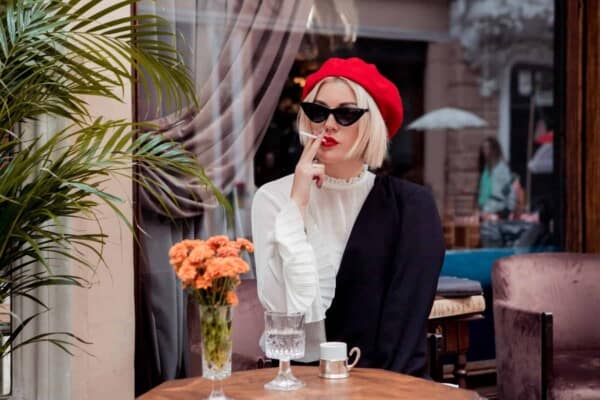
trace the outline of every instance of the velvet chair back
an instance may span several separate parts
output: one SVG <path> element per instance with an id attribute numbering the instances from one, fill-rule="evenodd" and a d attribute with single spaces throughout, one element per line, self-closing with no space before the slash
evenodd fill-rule
<path id="1" fill-rule="evenodd" d="M 233 312 L 233 322 L 232 333 L 234 360 L 233 370 L 238 370 L 253 369 L 261 366 L 264 359 L 264 354 L 259 345 L 259 340 L 264 329 L 264 319 L 263 308 L 258 299 L 256 279 L 246 279 L 241 282 L 236 291 L 239 301 Z"/>
<path id="2" fill-rule="evenodd" d="M 540 253 L 514 256 L 498 260 L 493 267 L 492 276 L 496 353 L 496 363 L 498 375 L 498 399 L 531 399 L 574 400 L 600 399 L 600 255 L 563 253 Z"/>
<path id="3" fill-rule="evenodd" d="M 539 312 L 552 312 L 554 321 L 554 348 L 560 350 L 575 350 L 592 347 L 600 347 L 600 255 L 561 253 L 540 253 L 514 256 L 499 260 L 494 268 L 492 276 L 494 301 L 505 301 L 518 308 Z"/>

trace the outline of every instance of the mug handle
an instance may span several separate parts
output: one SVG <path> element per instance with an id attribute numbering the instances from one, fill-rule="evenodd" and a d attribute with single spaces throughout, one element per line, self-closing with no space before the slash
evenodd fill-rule
<path id="1" fill-rule="evenodd" d="M 348 367 L 349 372 L 351 370 L 355 367 L 359 360 L 361 356 L 361 352 L 359 348 L 358 347 L 354 347 L 350 350 L 349 355 L 350 358 L 354 352 L 356 355 L 355 359 Z"/>

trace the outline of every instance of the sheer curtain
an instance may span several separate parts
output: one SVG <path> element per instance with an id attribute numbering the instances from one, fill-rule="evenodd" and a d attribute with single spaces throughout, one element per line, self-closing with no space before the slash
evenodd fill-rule
<path id="1" fill-rule="evenodd" d="M 189 108 L 184 111 L 155 115 L 152 91 L 141 88 L 138 105 L 139 119 L 156 123 L 165 135 L 178 141 L 195 154 L 214 184 L 234 202 L 235 208 L 235 225 L 232 232 L 227 232 L 223 212 L 217 207 L 213 198 L 198 182 L 159 171 L 143 171 L 175 193 L 175 201 L 164 198 L 175 221 L 170 221 L 156 202 L 144 192 L 140 192 L 142 241 L 138 278 L 139 284 L 136 317 L 136 393 L 140 394 L 165 380 L 190 375 L 186 313 L 186 300 L 168 262 L 167 252 L 171 244 L 181 239 L 227 233 L 233 236 L 249 236 L 250 228 L 248 214 L 253 186 L 253 158 L 271 118 L 301 42 L 312 6 L 312 0 L 203 0 L 143 1 L 137 13 L 153 12 L 167 18 L 181 35 L 176 42 L 192 72 L 198 89 L 199 109 Z"/>
<path id="2" fill-rule="evenodd" d="M 12 373 L 12 394 L 11 399 L 19 400 L 24 399 L 62 399 L 67 400 L 71 398 L 71 378 L 72 356 L 53 345 L 46 343 L 37 343 L 17 349 L 11 356 L 11 370 L 3 371 L 3 375 Z M 72 287 L 46 286 L 35 289 L 32 295 L 44 302 L 51 309 L 33 320 L 23 331 L 21 338 L 31 338 L 43 332 L 72 331 L 72 303 L 73 291 Z M 65 127 L 67 123 L 57 118 L 43 116 L 39 120 L 23 124 L 21 129 L 24 139 L 39 137 L 43 138 L 49 133 L 56 132 Z M 14 319 L 23 320 L 44 310 L 40 305 L 22 296 L 11 299 Z M 63 274 L 73 273 L 73 267 L 70 261 L 56 258 L 52 264 L 56 273 Z M 40 264 L 36 264 L 35 268 L 41 272 L 45 268 Z M 12 328 L 16 326 L 14 321 Z"/>

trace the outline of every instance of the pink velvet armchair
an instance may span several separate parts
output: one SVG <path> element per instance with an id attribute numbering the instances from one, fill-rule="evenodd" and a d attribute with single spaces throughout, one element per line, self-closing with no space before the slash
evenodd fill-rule
<path id="1" fill-rule="evenodd" d="M 561 253 L 545 253 L 512 256 L 498 260 L 494 266 L 492 276 L 497 368 L 498 376 L 498 398 L 508 400 L 531 399 L 573 400 L 580 399 L 600 399 L 600 255 Z"/>
<path id="2" fill-rule="evenodd" d="M 232 367 L 234 371 L 262 368 L 264 366 L 270 366 L 269 361 L 265 359 L 264 354 L 259 346 L 259 340 L 264 329 L 264 325 L 263 308 L 259 301 L 257 291 L 256 280 L 252 279 L 243 280 L 237 290 L 237 294 L 239 299 L 239 303 L 235 308 L 233 314 L 233 326 L 232 330 L 233 348 L 233 363 Z"/>

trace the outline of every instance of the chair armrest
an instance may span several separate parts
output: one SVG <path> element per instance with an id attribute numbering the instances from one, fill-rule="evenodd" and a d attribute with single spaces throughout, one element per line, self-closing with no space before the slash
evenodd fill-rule
<path id="1" fill-rule="evenodd" d="M 233 352 L 232 357 L 232 369 L 234 372 L 236 371 L 255 370 L 253 369 L 267 368 L 272 366 L 272 360 L 264 357 L 258 356 L 247 355 Z"/>
<path id="2" fill-rule="evenodd" d="M 258 359 L 257 363 L 257 367 L 258 369 L 267 368 L 271 368 L 275 366 L 273 360 L 273 359 L 268 358 L 264 357 L 263 359 L 262 357 Z"/>
<path id="3" fill-rule="evenodd" d="M 498 376 L 498 397 L 504 399 L 516 399 L 520 398 L 545 399 L 551 373 L 552 359 L 552 314 L 536 312 L 520 309 L 506 301 L 494 301 L 494 317 L 496 348 L 496 361 Z"/>
<path id="4" fill-rule="evenodd" d="M 234 352 L 232 354 L 232 371 L 241 371 L 275 367 L 272 359 L 262 356 L 247 355 Z"/>

